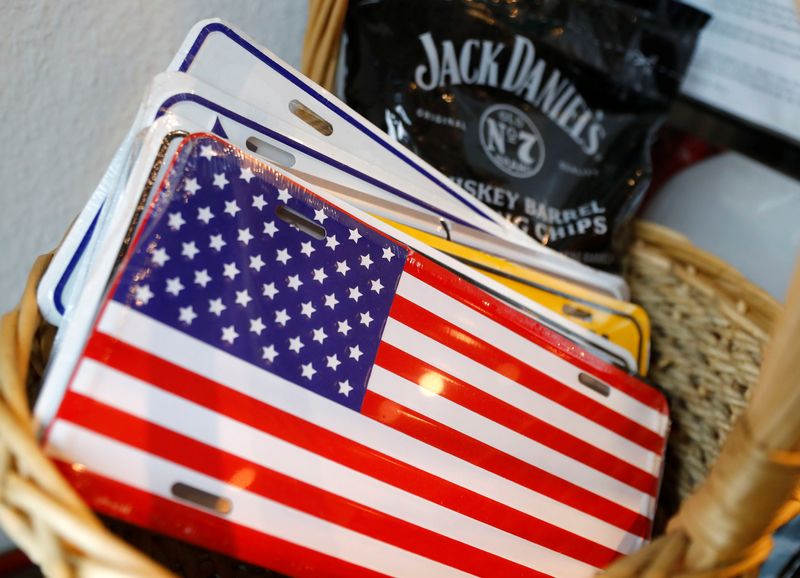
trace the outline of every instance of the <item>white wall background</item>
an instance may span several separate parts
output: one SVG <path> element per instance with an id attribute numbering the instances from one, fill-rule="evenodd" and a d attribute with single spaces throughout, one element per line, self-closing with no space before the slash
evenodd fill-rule
<path id="1" fill-rule="evenodd" d="M 40 0 L 3 0 L 0 4 L 0 19 L 5 25 L 0 40 L 0 194 L 0 313 L 12 308 L 19 298 L 29 269 L 36 256 L 54 248 L 94 188 L 132 120 L 149 79 L 167 66 L 189 29 L 197 20 L 218 16 L 238 26 L 292 65 L 298 66 L 307 12 L 306 0 L 136 0 L 71 0 L 67 2 Z M 0 533 L 0 552 L 8 548 L 8 541 Z"/>
<path id="2" fill-rule="evenodd" d="M 291 64 L 298 66 L 307 10 L 306 0 L 136 0 L 71 0 L 67 2 L 40 0 L 3 0 L 0 4 L 0 18 L 5 24 L 0 40 L 0 188 L 0 313 L 10 309 L 17 302 L 29 269 L 36 256 L 55 246 L 94 188 L 127 129 L 150 78 L 166 67 L 189 29 L 199 19 L 218 16 L 236 25 Z"/>

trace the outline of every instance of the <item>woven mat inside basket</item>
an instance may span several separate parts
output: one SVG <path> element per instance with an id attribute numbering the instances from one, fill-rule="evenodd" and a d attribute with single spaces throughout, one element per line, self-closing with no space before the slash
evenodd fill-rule
<path id="1" fill-rule="evenodd" d="M 660 520 L 664 520 L 676 512 L 679 505 L 706 475 L 735 420 L 746 407 L 751 389 L 756 383 L 766 341 L 780 309 L 779 304 L 725 263 L 693 247 L 684 237 L 657 225 L 640 222 L 637 227 L 637 240 L 629 254 L 627 273 L 633 300 L 643 306 L 651 318 L 653 355 L 649 379 L 663 389 L 669 397 L 673 423 L 669 443 L 660 503 Z"/>

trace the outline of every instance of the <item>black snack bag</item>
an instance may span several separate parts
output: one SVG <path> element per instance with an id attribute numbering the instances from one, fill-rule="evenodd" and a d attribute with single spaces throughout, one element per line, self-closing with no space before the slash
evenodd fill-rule
<path id="1" fill-rule="evenodd" d="M 650 178 L 650 144 L 668 112 L 693 53 L 697 37 L 709 16 L 676 1 L 614 0 L 352 0 L 348 14 L 345 95 L 348 103 L 395 138 L 544 244 L 599 268 L 615 269 L 626 244 L 626 225 L 637 210 Z"/>

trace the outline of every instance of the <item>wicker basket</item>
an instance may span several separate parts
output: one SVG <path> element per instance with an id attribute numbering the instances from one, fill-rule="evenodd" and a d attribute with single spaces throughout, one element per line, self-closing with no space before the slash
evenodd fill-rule
<path id="1" fill-rule="evenodd" d="M 728 433 L 733 432 L 723 454 L 737 467 L 743 462 L 761 486 L 773 481 L 758 470 L 774 473 L 779 483 L 769 486 L 775 495 L 755 505 L 758 520 L 772 520 L 771 526 L 747 524 L 742 515 L 714 515 L 714 508 L 688 508 L 710 514 L 706 530 L 730 536 L 745 528 L 747 549 L 727 554 L 722 564 L 694 565 L 712 570 L 691 573 L 683 571 L 683 557 L 692 544 L 678 519 L 668 534 L 613 567 L 608 576 L 621 577 L 664 578 L 671 576 L 699 578 L 754 577 L 770 549 L 770 531 L 800 511 L 800 502 L 788 498 L 800 473 L 800 456 L 789 452 L 776 454 L 756 445 L 744 429 L 732 425 L 747 406 L 752 385 L 756 383 L 767 338 L 782 309 L 777 303 L 725 263 L 693 247 L 685 238 L 662 227 L 639 222 L 628 262 L 629 279 L 634 299 L 650 313 L 653 330 L 651 379 L 666 391 L 672 408 L 673 428 L 669 444 L 659 515 L 664 523 L 691 494 L 692 501 L 728 493 L 731 480 L 713 471 L 710 482 L 703 483 Z M 4 316 L 0 328 L 0 525 L 50 578 L 93 577 L 165 578 L 177 574 L 199 578 L 267 576 L 270 572 L 114 521 L 99 521 L 40 449 L 29 407 L 39 388 L 55 331 L 43 322 L 36 305 L 35 288 L 50 258 L 49 254 L 37 260 L 18 308 Z M 310 0 L 308 30 L 304 46 L 303 71 L 324 86 L 331 87 L 335 75 L 341 31 L 347 0 Z M 753 542 L 762 531 L 767 535 Z"/>

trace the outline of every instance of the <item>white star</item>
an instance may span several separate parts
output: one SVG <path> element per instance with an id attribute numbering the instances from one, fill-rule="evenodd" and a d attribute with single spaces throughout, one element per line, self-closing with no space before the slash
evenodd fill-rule
<path id="1" fill-rule="evenodd" d="M 325 300 L 325 306 L 330 308 L 333 310 L 335 307 L 339 302 L 334 293 L 330 293 L 332 294 L 326 295 L 324 296 Z"/>
<path id="2" fill-rule="evenodd" d="M 267 361 L 271 363 L 278 357 L 278 353 L 275 349 L 275 345 L 271 345 L 268 347 L 261 347 L 261 357 Z"/>
<path id="3" fill-rule="evenodd" d="M 327 337 L 323 327 L 312 330 L 313 334 L 312 340 L 317 342 L 321 344 L 324 342 Z"/>
<path id="4" fill-rule="evenodd" d="M 288 191 L 288 187 L 283 189 L 279 189 L 278 193 L 278 198 L 280 202 L 287 203 L 292 198 Z"/>
<path id="5" fill-rule="evenodd" d="M 260 211 L 268 204 L 264 199 L 263 193 L 262 195 L 254 196 L 252 202 L 252 206 Z"/>
<path id="6" fill-rule="evenodd" d="M 360 323 L 368 327 L 369 327 L 373 319 L 370 314 L 368 310 L 367 312 L 358 314 L 360 315 Z"/>
<path id="7" fill-rule="evenodd" d="M 314 220 L 316 220 L 321 224 L 324 222 L 327 217 L 325 213 L 324 209 L 321 208 L 314 211 Z"/>
<path id="8" fill-rule="evenodd" d="M 301 369 L 302 377 L 306 378 L 310 380 L 317 371 L 313 368 L 313 364 L 310 362 L 307 364 L 301 364 Z"/>
<path id="9" fill-rule="evenodd" d="M 233 344 L 233 343 L 239 335 L 236 331 L 234 325 L 230 325 L 230 326 L 222 328 L 222 335 L 221 339 L 228 342 L 229 344 Z"/>
<path id="10" fill-rule="evenodd" d="M 296 274 L 287 278 L 287 286 L 293 290 L 297 291 L 302 284 L 304 283 L 299 279 L 299 275 Z"/>
<path id="11" fill-rule="evenodd" d="M 266 327 L 263 322 L 261 317 L 250 320 L 250 331 L 260 336 L 262 332 Z"/>
<path id="12" fill-rule="evenodd" d="M 250 297 L 249 293 L 246 289 L 241 291 L 236 291 L 236 295 L 235 302 L 243 307 L 247 307 L 250 301 L 252 301 L 252 297 Z"/>
<path id="13" fill-rule="evenodd" d="M 270 347 L 262 347 L 262 358 L 267 361 L 271 363 L 274 361 L 275 357 L 277 357 L 278 353 L 275 349 L 273 345 L 268 346 Z"/>
<path id="14" fill-rule="evenodd" d="M 224 212 L 230 215 L 231 217 L 235 217 L 237 213 L 241 211 L 241 210 L 235 200 L 230 201 L 225 201 L 225 207 Z"/>
<path id="15" fill-rule="evenodd" d="M 135 294 L 135 301 L 137 305 L 146 305 L 150 299 L 154 297 L 154 293 L 150 289 L 149 285 L 143 285 L 139 286 L 136 286 L 134 290 Z"/>
<path id="16" fill-rule="evenodd" d="M 223 265 L 224 271 L 223 276 L 227 277 L 233 280 L 240 272 L 236 266 L 236 262 L 232 262 Z"/>
<path id="17" fill-rule="evenodd" d="M 214 216 L 211 211 L 209 206 L 202 208 L 198 209 L 198 214 L 197 219 L 204 222 L 207 225 Z"/>
<path id="18" fill-rule="evenodd" d="M 180 229 L 186 222 L 179 211 L 174 213 L 169 213 L 168 218 L 168 224 L 169 228 L 176 231 Z"/>
<path id="19" fill-rule="evenodd" d="M 334 251 L 339 244 L 340 244 L 336 238 L 335 235 L 331 235 L 326 237 L 326 247 L 330 248 Z"/>
<path id="20" fill-rule="evenodd" d="M 259 273 L 261 269 L 265 264 L 261 256 L 259 255 L 254 256 L 249 257 L 250 264 L 249 262 L 249 267 L 253 269 Z"/>
<path id="21" fill-rule="evenodd" d="M 370 280 L 371 288 L 371 290 L 379 294 L 382 289 L 384 288 L 380 280 L 381 279 Z"/>
<path id="22" fill-rule="evenodd" d="M 327 276 L 323 268 L 313 269 L 313 280 L 319 282 L 321 285 L 327 277 Z"/>
<path id="23" fill-rule="evenodd" d="M 209 275 L 206 269 L 200 271 L 195 271 L 195 275 L 194 282 L 199 285 L 205 288 L 206 286 L 212 279 Z"/>
<path id="24" fill-rule="evenodd" d="M 241 169 L 240 175 L 239 179 L 244 180 L 249 184 L 250 180 L 254 177 L 254 173 L 252 171 L 249 167 L 246 167 Z"/>
<path id="25" fill-rule="evenodd" d="M 299 353 L 302 348 L 305 346 L 299 337 L 289 338 L 289 350 Z"/>
<path id="26" fill-rule="evenodd" d="M 221 298 L 216 298 L 218 299 L 209 300 L 209 312 L 214 314 L 220 316 L 222 312 L 227 308 L 222 302 Z"/>
<path id="27" fill-rule="evenodd" d="M 262 294 L 272 300 L 279 291 L 275 286 L 275 282 L 267 283 L 263 284 L 262 289 Z"/>
<path id="28" fill-rule="evenodd" d="M 349 240 L 352 240 L 356 244 L 361 237 L 361 235 L 359 232 L 356 228 L 352 228 L 354 229 L 350 229 L 349 236 Z"/>
<path id="29" fill-rule="evenodd" d="M 353 347 L 349 347 L 349 357 L 354 360 L 358 362 L 363 353 L 358 345 L 357 345 Z"/>
<path id="30" fill-rule="evenodd" d="M 213 157 L 217 156 L 216 152 L 213 149 L 211 145 L 201 145 L 201 151 L 200 156 L 208 159 L 209 160 Z"/>
<path id="31" fill-rule="evenodd" d="M 349 397 L 349 393 L 353 390 L 352 386 L 350 386 L 349 381 L 350 380 L 346 380 L 338 382 L 339 389 L 339 393 L 344 395 Z"/>
<path id="32" fill-rule="evenodd" d="M 167 279 L 166 286 L 166 292 L 176 296 L 184 289 L 184 285 L 181 283 L 180 278 L 176 276 L 177 277 Z"/>
<path id="33" fill-rule="evenodd" d="M 337 273 L 344 275 L 350 270 L 349 266 L 347 264 L 346 260 L 343 260 L 336 263 L 336 269 Z"/>
<path id="34" fill-rule="evenodd" d="M 213 185 L 222 190 L 229 182 L 224 173 L 215 173 L 213 179 Z"/>
<path id="35" fill-rule="evenodd" d="M 357 286 L 348 289 L 349 293 L 349 298 L 357 302 L 362 295 L 362 294 Z"/>
<path id="36" fill-rule="evenodd" d="M 342 334 L 346 336 L 350 330 L 351 328 L 347 320 L 345 319 L 346 320 L 337 322 L 338 327 L 337 331 Z"/>
<path id="37" fill-rule="evenodd" d="M 285 265 L 291 257 L 291 256 L 286 248 L 276 251 L 276 260 L 280 262 Z"/>
<path id="38" fill-rule="evenodd" d="M 275 322 L 285 327 L 287 322 L 292 318 L 289 316 L 286 309 L 283 309 L 275 312 Z"/>
<path id="39" fill-rule="evenodd" d="M 227 244 L 223 239 L 221 233 L 216 235 L 212 235 L 208 238 L 210 239 L 209 243 L 209 247 L 214 250 L 219 251 Z"/>
<path id="40" fill-rule="evenodd" d="M 383 250 L 382 258 L 388 260 L 386 261 L 391 261 L 394 256 L 394 252 L 392 251 L 391 247 L 384 247 Z"/>
<path id="41" fill-rule="evenodd" d="M 161 266 L 165 265 L 166 261 L 170 260 L 170 256 L 165 252 L 167 251 L 163 248 L 159 248 L 153 252 L 151 259 L 154 264 Z"/>
<path id="42" fill-rule="evenodd" d="M 185 192 L 190 196 L 194 196 L 198 190 L 202 188 L 198 183 L 196 178 L 192 178 L 186 180 L 184 187 Z"/>
<path id="43" fill-rule="evenodd" d="M 327 367 L 333 369 L 335 372 L 341 363 L 338 359 L 338 358 L 335 354 L 330 356 L 326 356 L 327 363 Z"/>
<path id="44" fill-rule="evenodd" d="M 368 270 L 370 266 L 373 262 L 370 257 L 369 254 L 365 254 L 360 257 L 360 264 L 366 268 Z"/>
<path id="45" fill-rule="evenodd" d="M 274 221 L 264 222 L 263 233 L 268 234 L 270 237 L 274 237 L 274 234 L 279 230 L 274 223 Z"/>
<path id="46" fill-rule="evenodd" d="M 306 316 L 310 319 L 316 310 L 310 301 L 307 302 L 302 304 L 301 307 L 301 314 Z"/>
<path id="47" fill-rule="evenodd" d="M 182 243 L 182 255 L 186 257 L 191 260 L 199 253 L 199 249 L 196 246 L 195 242 L 193 241 L 187 243 Z"/>
<path id="48" fill-rule="evenodd" d="M 179 321 L 190 325 L 197 316 L 192 306 L 186 307 L 179 307 Z"/>
<path id="49" fill-rule="evenodd" d="M 237 240 L 248 246 L 250 240 L 254 238 L 250 232 L 248 227 L 243 229 L 238 229 L 238 235 Z"/>
<path id="50" fill-rule="evenodd" d="M 314 251 L 315 250 L 310 241 L 309 242 L 305 242 L 301 243 L 301 253 L 309 257 L 311 256 L 311 255 Z"/>

